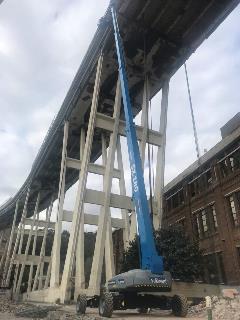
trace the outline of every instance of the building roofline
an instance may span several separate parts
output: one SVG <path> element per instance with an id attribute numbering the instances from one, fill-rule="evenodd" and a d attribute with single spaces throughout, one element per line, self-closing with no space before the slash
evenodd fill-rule
<path id="1" fill-rule="evenodd" d="M 190 175 L 195 171 L 202 165 L 206 163 L 219 153 L 223 151 L 226 147 L 240 137 L 240 126 L 239 128 L 225 138 L 223 139 L 202 156 L 200 157 L 200 161 L 197 160 L 188 167 L 164 187 L 164 192 L 166 193 L 167 192 L 176 186 L 184 179 Z"/>

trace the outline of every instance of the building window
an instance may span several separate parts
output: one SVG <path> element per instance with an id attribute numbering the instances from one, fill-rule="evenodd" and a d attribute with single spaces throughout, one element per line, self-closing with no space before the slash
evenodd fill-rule
<path id="1" fill-rule="evenodd" d="M 203 210 L 202 211 L 201 215 L 202 221 L 203 231 L 204 233 L 208 231 L 208 226 L 206 213 L 205 209 Z"/>
<path id="2" fill-rule="evenodd" d="M 227 161 L 225 160 L 223 161 L 221 161 L 220 164 L 220 171 L 223 178 L 227 176 L 229 171 L 228 168 Z"/>
<path id="3" fill-rule="evenodd" d="M 199 237 L 200 239 L 201 233 L 201 232 L 199 220 L 199 216 L 196 214 L 195 214 L 193 219 L 193 223 L 194 233 L 198 239 Z"/>
<path id="4" fill-rule="evenodd" d="M 205 175 L 207 183 L 208 186 L 212 185 L 213 181 L 213 177 L 212 174 L 211 169 L 210 169 L 206 171 Z"/>
<path id="5" fill-rule="evenodd" d="M 218 225 L 216 213 L 215 206 L 214 205 L 211 207 L 212 211 L 213 224 L 215 231 L 217 229 Z"/>
<path id="6" fill-rule="evenodd" d="M 183 188 L 179 189 L 177 191 L 167 195 L 166 198 L 167 207 L 167 211 L 169 212 L 174 209 L 178 207 L 183 204 L 184 204 L 184 193 Z"/>
<path id="7" fill-rule="evenodd" d="M 238 226 L 239 224 L 238 214 L 237 209 L 237 205 L 239 205 L 239 192 L 237 192 L 237 194 L 235 193 L 228 197 L 228 200 L 230 205 L 230 209 L 232 221 L 234 226 Z"/>
<path id="8" fill-rule="evenodd" d="M 185 229 L 185 217 L 182 218 L 178 220 L 174 223 L 173 224 L 174 226 L 181 227 L 184 231 Z"/>
<path id="9" fill-rule="evenodd" d="M 236 171 L 236 170 L 240 169 L 240 147 L 238 146 L 235 150 L 231 152 L 219 161 L 220 168 L 221 174 L 223 178 L 227 176 L 231 173 Z"/>
<path id="10" fill-rule="evenodd" d="M 192 177 L 192 179 L 189 183 L 189 189 L 191 197 L 194 197 L 202 192 L 206 191 L 206 189 L 207 189 L 212 185 L 215 178 L 214 172 L 210 169 L 212 168 L 208 168 L 197 176 L 196 177 Z"/>
<path id="11" fill-rule="evenodd" d="M 217 215 L 216 210 L 214 204 L 206 207 L 194 213 L 194 221 L 193 219 L 195 233 L 197 237 L 202 238 L 206 237 L 206 236 L 210 235 L 216 231 L 218 227 Z"/>
<path id="12" fill-rule="evenodd" d="M 205 255 L 204 257 L 205 277 L 207 282 L 211 284 L 219 284 L 226 283 L 225 268 L 224 270 L 223 257 L 222 252 L 215 252 L 217 253 L 209 254 Z"/>

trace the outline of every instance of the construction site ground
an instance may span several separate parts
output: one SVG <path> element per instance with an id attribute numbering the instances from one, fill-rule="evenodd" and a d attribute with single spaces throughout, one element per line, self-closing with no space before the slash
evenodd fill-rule
<path id="1" fill-rule="evenodd" d="M 50 311 L 47 316 L 41 319 L 57 320 L 75 320 L 79 319 L 86 320 L 92 320 L 107 319 L 105 318 L 101 318 L 98 313 L 98 309 L 89 309 L 85 316 L 77 316 L 75 310 L 75 306 L 62 306 L 55 311 Z M 139 315 L 136 310 L 132 311 L 128 310 L 126 311 L 122 311 L 114 312 L 112 319 L 117 320 L 142 320 L 151 319 L 172 320 L 170 319 L 179 320 L 184 318 L 174 317 L 170 312 L 158 311 L 153 311 L 146 315 Z M 20 317 L 8 312 L 3 312 L 5 313 L 0 313 L 0 320 L 20 320 L 39 319 L 41 318 L 32 318 L 28 316 L 26 317 Z M 205 317 L 198 317 L 188 316 L 187 319 L 196 320 L 202 320 L 207 318 Z"/>
<path id="2" fill-rule="evenodd" d="M 26 303 L 18 303 L 11 300 L 7 297 L 3 295 L 0 295 L 0 320 L 24 320 L 35 319 L 58 320 L 95 320 L 108 319 L 106 318 L 101 318 L 98 313 L 99 310 L 88 308 L 85 316 L 77 315 L 76 313 L 74 304 L 70 305 L 62 305 L 56 304 L 52 305 L 48 304 Z M 215 296 L 212 297 L 213 311 L 213 320 L 240 320 L 240 295 L 238 295 L 231 297 L 220 298 Z M 157 319 L 162 320 L 168 320 L 172 319 L 177 320 L 183 319 L 172 315 L 170 311 L 152 310 L 147 314 L 142 315 L 137 312 L 137 310 L 127 310 L 125 311 L 115 311 L 112 316 L 112 319 L 117 320 L 153 320 Z M 203 301 L 198 304 L 193 306 L 189 306 L 189 311 L 186 319 L 197 320 L 203 320 L 207 319 L 207 312 L 205 302 Z"/>

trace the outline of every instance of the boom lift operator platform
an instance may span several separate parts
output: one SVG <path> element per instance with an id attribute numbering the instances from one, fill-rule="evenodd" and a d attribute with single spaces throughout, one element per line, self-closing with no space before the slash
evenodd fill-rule
<path id="1" fill-rule="evenodd" d="M 108 281 L 100 296 L 88 297 L 82 293 L 78 296 L 76 309 L 77 313 L 84 314 L 87 306 L 92 307 L 99 307 L 99 315 L 106 317 L 111 317 L 113 310 L 137 309 L 141 313 L 146 313 L 149 308 L 157 308 L 167 310 L 172 310 L 174 315 L 185 317 L 187 314 L 187 300 L 184 296 L 178 295 L 171 297 L 164 296 L 164 292 L 171 291 L 172 282 L 171 273 L 164 271 L 162 256 L 158 255 L 154 239 L 152 223 L 145 188 L 143 173 L 133 117 L 130 99 L 124 59 L 124 53 L 115 11 L 113 7 L 111 10 L 114 29 L 114 34 L 118 60 L 122 95 L 126 125 L 126 132 L 131 173 L 132 186 L 134 203 L 137 216 L 139 239 L 141 258 L 141 269 L 132 270 L 115 276 Z"/>

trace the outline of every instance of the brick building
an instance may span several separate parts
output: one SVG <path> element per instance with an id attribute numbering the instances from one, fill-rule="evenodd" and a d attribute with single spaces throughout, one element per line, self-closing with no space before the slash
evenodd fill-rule
<path id="1" fill-rule="evenodd" d="M 163 226 L 181 224 L 192 239 L 199 239 L 200 249 L 203 249 L 205 262 L 205 280 L 210 283 L 240 284 L 240 112 L 235 117 L 230 120 L 225 126 L 221 128 L 222 140 L 202 156 L 199 162 L 197 161 L 190 166 L 168 184 L 165 188 L 164 211 Z"/>

